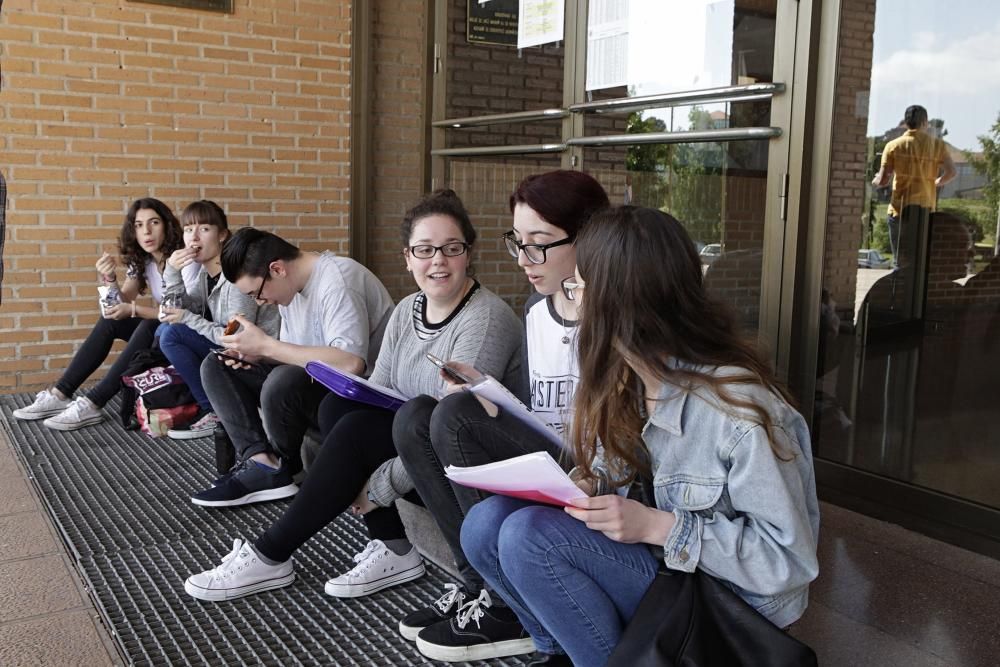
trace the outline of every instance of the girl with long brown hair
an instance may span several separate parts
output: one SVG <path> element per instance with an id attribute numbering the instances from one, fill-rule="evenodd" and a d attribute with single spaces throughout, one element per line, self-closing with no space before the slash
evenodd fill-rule
<path id="1" fill-rule="evenodd" d="M 728 311 L 704 292 L 698 254 L 679 221 L 660 211 L 624 206 L 595 215 L 577 238 L 577 274 L 562 286 L 578 305 L 580 375 L 571 440 L 577 466 L 572 475 L 587 495 L 563 510 L 496 495 L 471 509 L 462 527 L 462 545 L 470 562 L 515 611 L 549 664 L 603 665 L 660 567 L 690 572 L 699 568 L 723 581 L 773 623 L 783 628 L 800 617 L 808 603 L 808 585 L 817 575 L 818 510 L 808 429 L 761 356 L 739 335 Z"/>

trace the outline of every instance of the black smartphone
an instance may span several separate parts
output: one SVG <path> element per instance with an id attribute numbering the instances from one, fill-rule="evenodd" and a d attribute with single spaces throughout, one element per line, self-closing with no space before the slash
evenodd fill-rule
<path id="1" fill-rule="evenodd" d="M 218 358 L 223 361 L 230 359 L 232 360 L 250 367 L 258 367 L 260 364 L 247 360 L 238 358 L 235 354 L 232 354 L 230 350 L 226 348 L 218 348 L 210 350 L 210 353 L 215 355 Z"/>
<path id="2" fill-rule="evenodd" d="M 472 382 L 473 380 L 467 377 L 458 371 L 448 366 L 444 361 L 432 354 L 428 353 L 426 355 L 427 359 L 440 368 L 449 379 L 458 384 L 467 384 Z"/>

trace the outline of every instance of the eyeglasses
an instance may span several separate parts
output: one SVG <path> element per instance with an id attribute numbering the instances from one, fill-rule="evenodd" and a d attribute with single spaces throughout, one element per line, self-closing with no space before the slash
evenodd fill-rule
<path id="1" fill-rule="evenodd" d="M 414 257 L 420 259 L 432 259 L 439 250 L 445 257 L 452 257 L 459 256 L 467 252 L 470 246 L 466 243 L 462 242 L 452 242 L 442 246 L 424 245 L 417 245 L 411 246 L 406 250 Z"/>
<path id="2" fill-rule="evenodd" d="M 253 298 L 258 302 L 262 300 L 262 292 L 266 283 L 270 276 L 270 272 L 269 269 L 262 279 L 260 286 Z"/>
<path id="3" fill-rule="evenodd" d="M 564 296 L 570 301 L 577 301 L 577 296 L 582 296 L 582 292 L 585 288 L 585 283 L 582 281 L 576 281 L 574 277 L 562 279 L 561 285 Z M 578 290 L 581 294 L 577 294 Z"/>
<path id="4" fill-rule="evenodd" d="M 503 233 L 503 238 L 510 255 L 517 260 L 519 252 L 523 251 L 528 260 L 534 264 L 541 264 L 545 263 L 547 258 L 546 251 L 552 248 L 573 243 L 573 237 L 568 237 L 546 244 L 523 244 L 517 241 L 514 235 L 514 231 Z"/>

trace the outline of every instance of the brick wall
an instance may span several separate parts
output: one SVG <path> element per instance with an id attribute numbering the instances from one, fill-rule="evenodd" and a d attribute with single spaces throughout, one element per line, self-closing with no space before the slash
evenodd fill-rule
<path id="1" fill-rule="evenodd" d="M 0 56 L 4 78 L 0 101 L 0 163 L 9 185 L 7 259 L 0 319 L 0 391 L 29 391 L 53 382 L 97 316 L 95 259 L 103 249 L 113 246 L 128 203 L 141 196 L 156 196 L 179 212 L 188 202 L 201 198 L 215 199 L 226 209 L 234 226 L 253 225 L 276 231 L 308 249 L 327 248 L 346 253 L 349 197 L 350 0 L 237 0 L 231 15 L 112 0 L 6 0 L 0 13 Z"/>
<path id="2" fill-rule="evenodd" d="M 371 212 L 368 229 L 368 265 L 381 278 L 395 300 L 415 291 L 415 284 L 404 268 L 398 231 L 403 215 L 422 195 L 429 180 L 422 166 L 426 150 L 427 60 L 428 4 L 425 0 L 381 0 L 373 5 L 372 68 L 372 193 Z"/>

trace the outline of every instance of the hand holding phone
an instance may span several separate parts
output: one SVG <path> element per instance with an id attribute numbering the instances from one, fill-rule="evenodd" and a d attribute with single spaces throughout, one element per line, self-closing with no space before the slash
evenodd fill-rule
<path id="1" fill-rule="evenodd" d="M 243 357 L 241 353 L 225 348 L 216 348 L 209 351 L 215 355 L 222 362 L 230 361 L 235 362 L 230 366 L 242 368 L 252 368 L 261 365 Z"/>
<path id="2" fill-rule="evenodd" d="M 428 353 L 426 355 L 427 359 L 440 368 L 442 372 L 452 383 L 459 384 L 467 384 L 472 382 L 473 380 L 448 365 L 444 361 L 432 354 Z"/>

